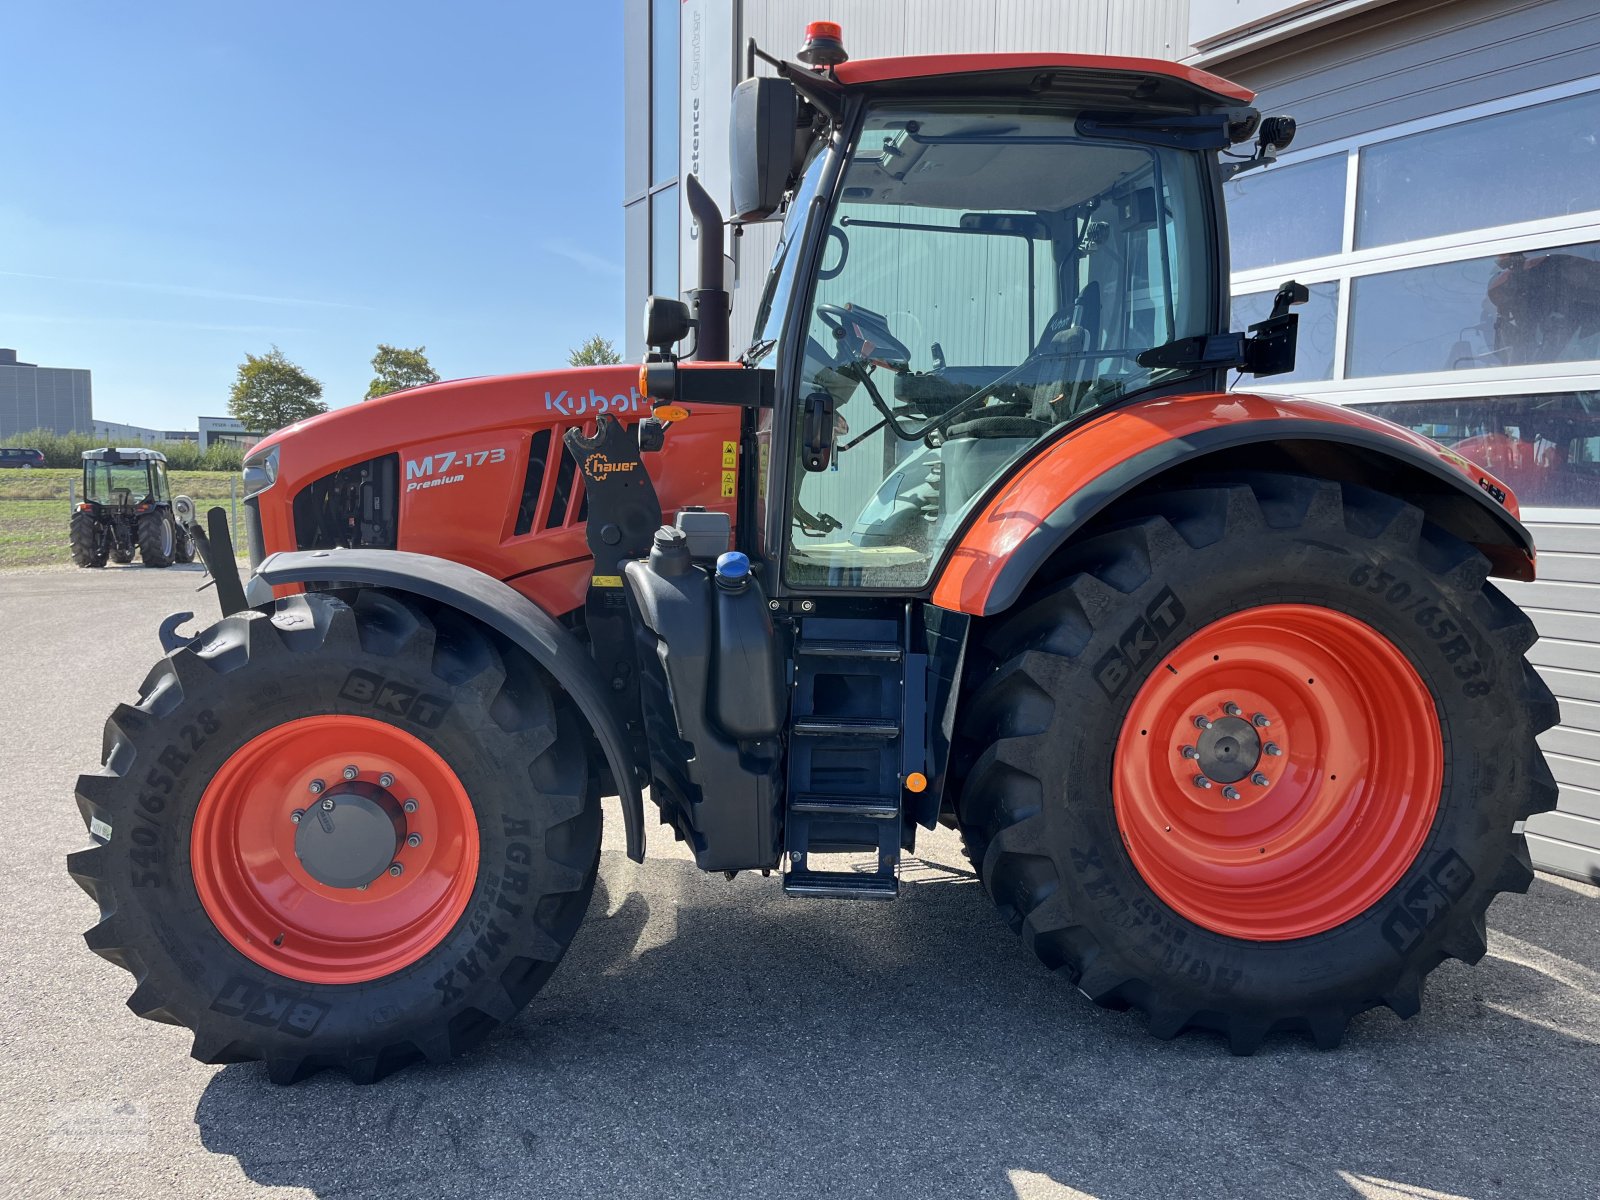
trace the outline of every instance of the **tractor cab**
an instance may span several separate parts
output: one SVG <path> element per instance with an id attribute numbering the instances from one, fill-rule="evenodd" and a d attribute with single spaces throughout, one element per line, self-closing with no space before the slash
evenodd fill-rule
<path id="1" fill-rule="evenodd" d="M 144 448 L 107 448 L 83 452 L 83 498 L 86 502 L 131 513 L 148 511 L 156 505 L 171 501 L 165 454 Z"/>
<path id="2" fill-rule="evenodd" d="M 1293 366 L 1296 284 L 1252 337 L 1230 332 L 1221 181 L 1227 173 L 1268 162 L 1293 136 L 1292 120 L 1261 120 L 1243 88 L 1174 64 L 1062 55 L 848 61 L 824 22 L 806 65 L 772 60 L 777 76 L 746 79 L 734 96 L 734 222 L 783 221 L 752 335 L 734 364 L 706 374 L 646 368 L 651 397 L 672 402 L 740 403 L 754 409 L 762 463 L 741 548 L 760 559 L 777 594 L 818 589 L 919 594 L 929 588 L 974 504 L 1033 449 L 1106 408 L 1132 399 L 1221 389 L 1231 368 L 1269 375 Z M 726 311 L 719 284 L 693 292 L 698 316 L 676 301 L 652 298 L 645 325 L 658 359 L 673 362 L 672 338 L 697 329 L 693 360 L 727 337 L 707 327 Z M 1230 150 L 1260 133 L 1252 154 Z"/>

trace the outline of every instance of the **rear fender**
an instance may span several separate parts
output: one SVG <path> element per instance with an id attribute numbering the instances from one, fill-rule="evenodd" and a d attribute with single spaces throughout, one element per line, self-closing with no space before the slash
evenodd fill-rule
<path id="1" fill-rule="evenodd" d="M 1431 520 L 1475 546 L 1489 558 L 1494 576 L 1525 580 L 1534 578 L 1535 547 L 1509 487 L 1465 458 L 1409 430 L 1352 409 L 1307 400 L 1232 394 L 1162 397 L 1108 411 L 1057 438 L 1004 482 L 975 516 L 947 558 L 933 594 L 935 605 L 976 615 L 993 615 L 1014 605 L 1041 566 L 1093 518 L 1134 489 L 1168 477 L 1175 484 L 1200 472 L 1218 469 L 1286 469 L 1387 491 L 1420 506 Z"/>
<path id="2" fill-rule="evenodd" d="M 506 584 L 469 566 L 428 555 L 392 550 L 338 549 L 272 554 L 262 561 L 256 573 L 270 585 L 319 583 L 340 586 L 366 586 L 415 595 L 453 607 L 511 640 L 540 664 L 575 703 L 592 728 L 618 788 L 623 814 L 628 856 L 636 862 L 644 860 L 644 830 L 642 798 L 626 736 L 598 682 L 594 660 L 576 637 L 530 600 Z"/>

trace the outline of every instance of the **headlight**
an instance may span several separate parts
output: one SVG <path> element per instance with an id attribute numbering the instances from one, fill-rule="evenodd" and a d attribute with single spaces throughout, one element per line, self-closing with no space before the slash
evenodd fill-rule
<path id="1" fill-rule="evenodd" d="M 249 456 L 244 461 L 242 474 L 245 499 L 257 494 L 276 484 L 278 476 L 279 447 L 274 446 L 262 454 Z"/>

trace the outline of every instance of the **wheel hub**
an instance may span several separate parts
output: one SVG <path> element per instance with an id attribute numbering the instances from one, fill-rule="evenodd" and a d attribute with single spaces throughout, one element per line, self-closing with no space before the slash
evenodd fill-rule
<path id="1" fill-rule="evenodd" d="M 1204 775 L 1219 784 L 1233 784 L 1253 774 L 1261 756 L 1262 742 L 1254 727 L 1242 718 L 1229 716 L 1215 721 L 1199 735 L 1196 745 L 1198 753 L 1197 766 Z"/>
<path id="2" fill-rule="evenodd" d="M 386 790 L 368 782 L 347 782 L 325 791 L 320 802 L 313 804 L 295 826 L 294 853 L 307 873 L 318 882 L 332 888 L 362 888 L 384 874 L 397 857 L 407 835 L 403 804 Z"/>

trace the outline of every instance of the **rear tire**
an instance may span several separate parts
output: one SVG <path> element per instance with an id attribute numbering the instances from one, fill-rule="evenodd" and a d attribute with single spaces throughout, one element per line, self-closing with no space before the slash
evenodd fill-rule
<path id="1" fill-rule="evenodd" d="M 139 519 L 137 540 L 142 564 L 147 567 L 164 568 L 171 565 L 174 560 L 177 539 L 174 525 L 169 513 L 163 510 L 143 514 Z"/>
<path id="2" fill-rule="evenodd" d="M 111 539 L 108 532 L 91 512 L 77 511 L 71 515 L 69 538 L 71 553 L 74 563 L 81 568 L 103 568 L 109 555 Z"/>
<path id="3" fill-rule="evenodd" d="M 94 844 L 68 857 L 69 872 L 100 905 L 100 921 L 85 936 L 91 950 L 129 971 L 139 983 L 127 1003 L 136 1014 L 193 1030 L 193 1056 L 208 1064 L 263 1059 L 274 1082 L 291 1082 L 329 1066 L 367 1083 L 421 1058 L 444 1062 L 514 1016 L 548 979 L 577 930 L 595 883 L 600 842 L 600 800 L 579 717 L 524 653 L 449 609 L 425 609 L 385 593 L 363 590 L 351 606 L 320 593 L 278 601 L 274 611 L 232 615 L 155 665 L 136 705 L 120 705 L 107 722 L 103 770 L 79 778 L 77 799 Z M 300 856 L 301 823 L 323 815 L 306 781 L 324 777 L 328 797 L 353 788 L 395 789 L 389 808 L 420 841 L 395 833 L 398 874 L 379 865 L 370 887 L 313 880 Z M 414 769 L 385 765 L 384 746 L 422 745 Z M 258 890 L 259 851 L 276 841 L 273 888 Z M 340 784 L 344 761 L 363 769 L 357 784 Z M 305 750 L 312 723 L 324 729 L 322 748 Z M 399 814 L 401 797 L 422 800 Z"/>
<path id="4" fill-rule="evenodd" d="M 1485 953 L 1485 909 L 1499 891 L 1525 891 L 1533 877 L 1519 821 L 1553 806 L 1557 789 L 1534 738 L 1558 719 L 1552 695 L 1522 656 L 1537 637 L 1528 618 L 1487 581 L 1487 560 L 1395 497 L 1297 476 L 1254 474 L 1131 501 L 1066 554 L 1052 584 L 990 628 L 976 648 L 956 810 L 969 852 L 1000 912 L 1045 963 L 1102 1006 L 1141 1009 L 1160 1038 L 1197 1026 L 1223 1032 L 1236 1053 L 1251 1053 L 1272 1030 L 1306 1030 L 1322 1048 L 1337 1045 L 1351 1016 L 1382 1004 L 1406 1018 L 1419 1011 L 1423 978 L 1448 956 L 1474 963 Z M 1227 756 L 1259 735 L 1258 764 L 1219 758 L 1220 737 L 1201 745 L 1197 716 L 1219 725 L 1231 696 L 1243 703 Z M 1390 821 L 1389 836 L 1363 842 L 1371 827 Z M 1263 728 L 1251 708 L 1280 707 Z M 1325 665 L 1319 689 L 1306 657 Z"/>

